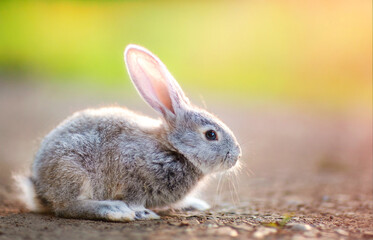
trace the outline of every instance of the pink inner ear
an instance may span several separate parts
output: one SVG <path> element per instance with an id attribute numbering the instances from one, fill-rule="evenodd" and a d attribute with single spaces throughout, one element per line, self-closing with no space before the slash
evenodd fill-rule
<path id="1" fill-rule="evenodd" d="M 144 99 L 153 99 L 160 102 L 161 104 L 169 110 L 174 113 L 174 111 L 167 84 L 167 78 L 164 70 L 162 65 L 155 59 L 150 55 L 146 53 L 136 49 L 131 49 L 128 53 L 128 58 L 130 61 L 129 65 L 132 72 L 135 76 L 132 76 L 135 83 L 141 92 L 146 95 Z"/>
<path id="2" fill-rule="evenodd" d="M 137 62 L 144 73 L 150 81 L 152 86 L 159 101 L 167 108 L 172 112 L 174 112 L 166 81 L 166 77 L 162 71 L 161 66 L 152 58 L 148 56 L 145 57 L 147 58 L 137 58 Z"/>

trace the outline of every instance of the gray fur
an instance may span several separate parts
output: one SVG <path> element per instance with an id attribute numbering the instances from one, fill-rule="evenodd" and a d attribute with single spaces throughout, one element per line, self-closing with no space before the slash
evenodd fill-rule
<path id="1" fill-rule="evenodd" d="M 157 219 L 157 214 L 145 208 L 169 206 L 184 199 L 207 174 L 228 169 L 234 166 L 241 154 L 240 148 L 233 134 L 224 124 L 211 114 L 190 104 L 177 82 L 171 79 L 168 86 L 172 105 L 172 111 L 167 110 L 162 103 L 158 101 L 155 109 L 163 115 L 163 119 L 153 119 L 136 114 L 123 108 L 105 108 L 94 110 L 89 109 L 76 113 L 51 131 L 43 140 L 34 160 L 31 178 L 38 201 L 44 207 L 63 217 L 110 220 L 115 221 L 129 221 L 139 219 Z M 214 129 L 219 135 L 219 141 L 208 141 L 204 136 L 204 131 Z M 195 203 L 196 208 L 204 209 L 200 206 L 209 206 L 200 200 L 193 199 L 190 203 Z M 143 50 L 139 47 L 131 45 L 130 47 Z"/>

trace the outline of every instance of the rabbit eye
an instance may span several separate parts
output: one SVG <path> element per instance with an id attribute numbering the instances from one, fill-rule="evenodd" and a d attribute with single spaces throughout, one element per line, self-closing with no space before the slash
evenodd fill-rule
<path id="1" fill-rule="evenodd" d="M 208 140 L 217 140 L 217 133 L 213 130 L 209 130 L 207 131 L 206 131 L 205 135 Z"/>

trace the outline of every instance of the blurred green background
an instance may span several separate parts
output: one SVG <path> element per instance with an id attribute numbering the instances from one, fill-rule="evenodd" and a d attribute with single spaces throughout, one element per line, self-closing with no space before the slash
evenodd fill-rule
<path id="1" fill-rule="evenodd" d="M 111 1 L 9 1 L 1 0 L 0 5 L 0 81 L 21 81 L 63 84 L 76 84 L 109 92 L 119 88 L 124 92 L 131 87 L 123 62 L 123 50 L 128 43 L 135 43 L 144 46 L 159 56 L 183 87 L 194 93 L 244 101 L 254 100 L 284 101 L 291 104 L 304 103 L 339 109 L 354 106 L 370 106 L 372 94 L 372 6 L 371 0 L 345 1 L 336 0 L 294 1 Z"/>

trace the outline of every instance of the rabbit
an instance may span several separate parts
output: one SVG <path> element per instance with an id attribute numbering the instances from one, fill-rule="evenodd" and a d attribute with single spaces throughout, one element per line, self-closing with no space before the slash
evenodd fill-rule
<path id="1" fill-rule="evenodd" d="M 54 213 L 57 217 L 127 222 L 137 220 L 159 219 L 160 218 L 152 209 L 166 207 L 181 203 L 181 208 L 190 208 L 204 211 L 210 207 L 206 202 L 188 195 L 206 175 L 227 170 L 235 166 L 241 156 L 241 149 L 234 135 L 228 127 L 212 114 L 191 104 L 179 85 L 161 61 L 145 48 L 131 44 L 125 48 L 124 57 L 126 66 L 133 84 L 144 100 L 163 117 L 155 119 L 140 115 L 124 108 L 114 107 L 83 110 L 72 115 L 55 128 L 43 139 L 34 159 L 30 177 L 24 177 L 21 184 L 26 194 L 25 199 L 30 198 L 27 204 L 31 211 Z"/>

